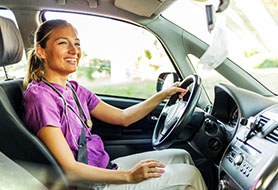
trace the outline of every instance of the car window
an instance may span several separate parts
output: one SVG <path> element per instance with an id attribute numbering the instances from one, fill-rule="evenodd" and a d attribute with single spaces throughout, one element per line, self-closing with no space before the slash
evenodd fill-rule
<path id="1" fill-rule="evenodd" d="M 0 67 L 0 81 L 4 80 L 7 78 L 17 78 L 24 77 L 26 72 L 27 72 L 27 68 L 26 64 L 27 62 L 26 57 L 24 52 L 23 55 L 22 59 L 19 63 L 11 65 L 5 66 L 5 70 L 4 67 Z M 0 16 L 8 18 L 12 20 L 16 25 L 17 27 L 17 22 L 15 17 L 12 11 L 8 9 L 0 9 Z"/>
<path id="2" fill-rule="evenodd" d="M 89 15 L 85 15 L 69 13 L 47 11 L 42 15 L 47 19 L 63 18 L 67 20 L 76 27 L 81 41 L 82 59 L 79 65 L 78 71 L 70 77 L 77 80 L 83 85 L 90 89 L 97 94 L 137 98 L 146 98 L 155 93 L 156 87 L 156 83 L 159 73 L 167 71 L 173 72 L 174 69 L 170 60 L 159 41 L 148 31 L 142 28 L 129 23 L 107 18 L 100 17 Z"/>

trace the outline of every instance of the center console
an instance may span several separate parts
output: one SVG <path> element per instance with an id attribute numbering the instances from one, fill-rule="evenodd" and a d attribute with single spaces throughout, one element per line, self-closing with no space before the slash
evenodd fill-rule
<path id="1" fill-rule="evenodd" d="M 221 160 L 220 164 L 219 177 L 220 179 L 219 190 L 246 190 L 265 189 L 274 190 L 278 189 L 277 175 L 278 171 L 278 105 L 270 107 L 253 117 L 246 119 L 241 119 L 238 130 L 236 135 L 228 147 Z"/>

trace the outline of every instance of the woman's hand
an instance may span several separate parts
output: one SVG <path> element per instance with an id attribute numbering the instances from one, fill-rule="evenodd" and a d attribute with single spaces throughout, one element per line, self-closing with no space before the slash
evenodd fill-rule
<path id="1" fill-rule="evenodd" d="M 164 99 L 168 99 L 173 95 L 177 93 L 181 93 L 179 95 L 179 99 L 183 99 L 181 98 L 187 93 L 188 89 L 184 89 L 179 87 L 178 88 L 179 82 L 175 82 L 174 84 L 169 87 L 161 91 L 161 93 L 165 94 L 164 95 Z"/>
<path id="2" fill-rule="evenodd" d="M 128 171 L 129 175 L 128 183 L 138 183 L 149 178 L 155 178 L 159 177 L 164 173 L 164 169 L 163 169 L 165 166 L 159 162 L 155 160 L 145 160 L 141 161 Z"/>

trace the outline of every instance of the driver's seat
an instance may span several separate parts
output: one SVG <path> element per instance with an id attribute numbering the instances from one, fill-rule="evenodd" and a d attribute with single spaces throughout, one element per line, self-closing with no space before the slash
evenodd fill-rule
<path id="1" fill-rule="evenodd" d="M 38 138 L 31 133 L 29 131 L 24 125 L 20 118 L 23 110 L 22 100 L 23 96 L 23 79 L 8 79 L 5 66 L 15 64 L 21 60 L 23 53 L 23 43 L 19 32 L 13 21 L 9 19 L 0 16 L 0 64 L 4 69 L 7 80 L 0 82 L 0 151 L 26 170 L 35 177 L 47 187 L 50 189 L 67 189 L 68 183 L 63 171 L 54 158 Z"/>

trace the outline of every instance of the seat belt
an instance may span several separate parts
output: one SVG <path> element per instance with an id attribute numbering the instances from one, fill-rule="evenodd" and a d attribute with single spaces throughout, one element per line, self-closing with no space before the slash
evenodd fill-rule
<path id="1" fill-rule="evenodd" d="M 84 131 L 84 125 L 82 128 L 80 137 L 78 143 L 79 146 L 77 154 L 77 161 L 87 164 L 88 164 L 87 149 L 85 132 Z"/>

